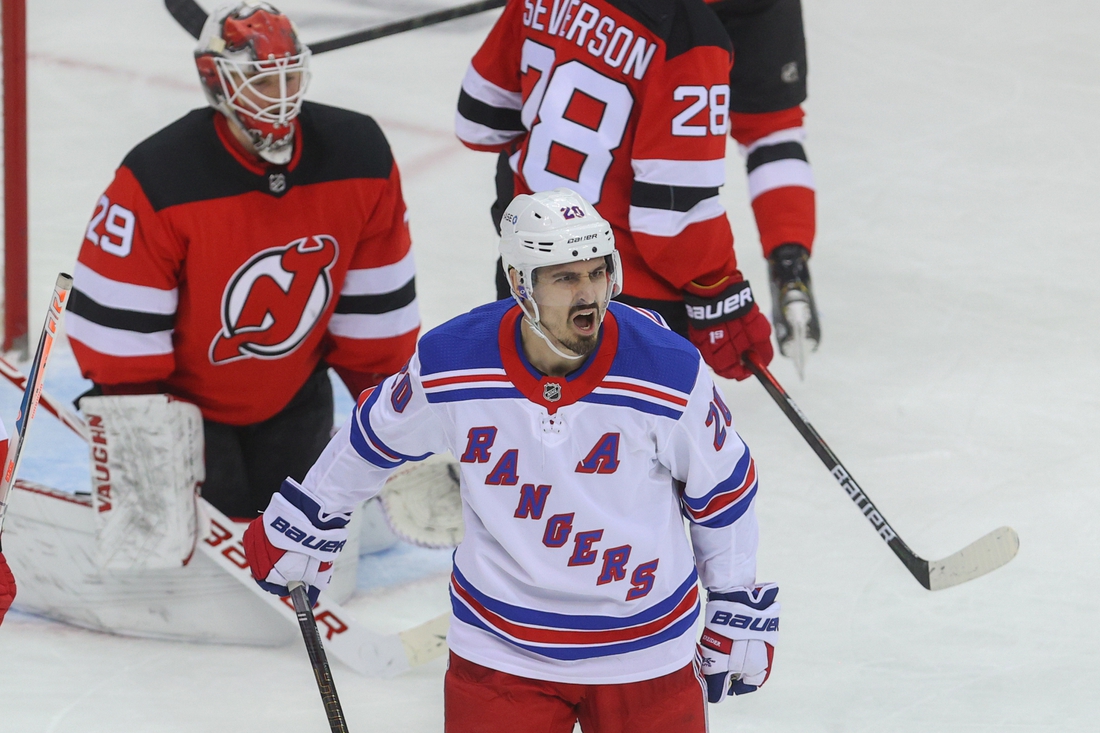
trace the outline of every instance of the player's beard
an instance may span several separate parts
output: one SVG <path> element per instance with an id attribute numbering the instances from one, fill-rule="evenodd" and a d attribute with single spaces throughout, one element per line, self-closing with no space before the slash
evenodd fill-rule
<path id="1" fill-rule="evenodd" d="M 592 353 L 596 348 L 599 342 L 600 315 L 603 309 L 595 304 L 584 304 L 571 307 L 568 314 L 563 328 L 550 330 L 551 335 L 563 346 L 575 355 L 586 356 Z M 569 331 L 569 326 L 578 312 L 594 308 L 596 312 L 592 314 L 594 330 L 591 335 L 574 334 Z M 565 333 L 558 333 L 559 329 Z"/>

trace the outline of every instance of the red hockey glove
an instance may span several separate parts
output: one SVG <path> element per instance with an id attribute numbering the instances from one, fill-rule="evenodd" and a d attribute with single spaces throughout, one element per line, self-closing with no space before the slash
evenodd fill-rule
<path id="1" fill-rule="evenodd" d="M 15 579 L 7 563 L 3 553 L 0 553 L 0 623 L 2 623 L 4 616 L 14 600 L 16 593 L 16 586 Z"/>
<path id="2" fill-rule="evenodd" d="M 707 288 L 691 283 L 683 293 L 689 321 L 688 334 L 691 341 L 701 353 L 705 361 L 719 376 L 740 380 L 746 379 L 752 373 L 742 364 L 741 355 L 748 351 L 754 352 L 765 366 L 772 360 L 771 327 L 755 303 L 749 283 L 743 280 L 731 283 L 716 294 L 717 287 Z"/>
<path id="3" fill-rule="evenodd" d="M 329 583 L 332 573 L 332 564 L 346 543 L 349 514 L 325 514 L 316 499 L 292 480 L 287 478 L 278 493 L 274 494 L 264 514 L 250 523 L 243 536 L 243 544 L 252 575 L 261 588 L 282 597 L 289 595 L 287 583 L 297 581 L 305 583 L 311 603 L 316 603 L 319 594 Z"/>
<path id="4" fill-rule="evenodd" d="M 776 600 L 779 590 L 777 584 L 772 583 L 748 588 L 740 588 L 728 593 L 710 593 L 706 607 L 705 625 L 699 646 L 702 667 L 708 690 L 708 700 L 712 703 L 721 702 L 728 694 L 740 695 L 756 691 L 767 679 L 770 674 L 779 628 L 780 605 Z"/>

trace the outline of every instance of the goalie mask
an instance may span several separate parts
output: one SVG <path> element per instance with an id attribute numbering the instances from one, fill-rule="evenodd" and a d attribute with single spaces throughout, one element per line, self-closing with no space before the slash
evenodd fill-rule
<path id="1" fill-rule="evenodd" d="M 299 113 L 309 79 L 309 49 L 299 41 L 296 29 L 288 18 L 268 3 L 241 2 L 238 6 L 221 8 L 209 15 L 200 35 L 194 56 L 204 91 L 211 105 L 236 123 L 247 133 L 257 154 L 272 164 L 285 165 L 292 158 L 294 127 L 291 122 Z"/>
<path id="2" fill-rule="evenodd" d="M 550 191 L 518 196 L 510 203 L 502 217 L 499 250 L 513 297 L 522 309 L 533 331 L 546 342 L 557 355 L 569 359 L 580 359 L 585 357 L 566 354 L 556 348 L 540 327 L 539 307 L 534 297 L 535 271 L 539 268 L 603 258 L 607 261 L 608 279 L 606 295 L 598 306 L 600 323 L 604 317 L 609 301 L 622 291 L 622 269 L 611 226 L 583 197 L 566 187 Z M 516 273 L 514 282 L 510 270 Z"/>

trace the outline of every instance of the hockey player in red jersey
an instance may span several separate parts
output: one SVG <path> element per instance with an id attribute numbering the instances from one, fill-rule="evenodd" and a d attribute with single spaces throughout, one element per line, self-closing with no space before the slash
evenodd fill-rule
<path id="1" fill-rule="evenodd" d="M 0 552 L 0 622 L 1 624 L 7 611 L 13 603 L 16 593 L 16 583 L 13 575 L 2 552 Z"/>
<path id="2" fill-rule="evenodd" d="M 192 111 L 132 149 L 96 205 L 79 254 L 66 327 L 79 365 L 98 393 L 110 395 L 164 392 L 200 406 L 205 423 L 206 469 L 203 496 L 231 517 L 254 517 L 286 475 L 302 477 L 327 442 L 332 427 L 332 394 L 325 367 L 331 366 L 355 395 L 401 367 L 414 349 L 419 326 L 410 238 L 398 170 L 384 135 L 371 117 L 302 100 L 309 80 L 309 53 L 287 17 L 266 3 L 243 3 L 211 14 L 200 36 L 194 59 L 210 106 Z"/>
<path id="3" fill-rule="evenodd" d="M 708 0 L 733 42 L 735 61 L 730 74 L 730 129 L 746 162 L 749 192 L 764 254 L 768 260 L 772 301 L 772 322 L 782 354 L 793 359 L 801 375 L 807 355 L 820 343 L 820 327 L 808 266 L 815 234 L 815 189 L 811 168 L 804 148 L 803 111 L 801 105 L 807 97 L 807 61 L 800 0 Z"/>
<path id="4" fill-rule="evenodd" d="M 626 279 L 619 301 L 657 310 L 674 330 L 689 337 L 719 375 L 742 380 L 750 374 L 740 361 L 744 351 L 754 351 L 766 364 L 772 357 L 769 326 L 737 266 L 731 230 L 717 192 L 724 183 L 726 136 L 729 126 L 731 45 L 727 34 L 703 0 L 511 0 L 471 63 L 462 84 L 456 119 L 456 134 L 471 149 L 506 152 L 498 178 L 498 206 L 511 199 L 509 195 L 567 186 L 583 194 L 612 225 L 619 245 Z M 507 295 L 507 283 L 498 272 L 498 298 Z"/>
<path id="5" fill-rule="evenodd" d="M 328 567 L 342 549 L 352 508 L 378 491 L 394 469 L 449 450 L 458 459 L 465 534 L 454 555 L 451 585 L 450 660 L 444 684 L 447 733 L 571 732 L 578 721 L 585 733 L 705 733 L 707 703 L 757 689 L 769 676 L 779 629 L 778 585 L 756 583 L 757 468 L 699 351 L 664 327 L 654 313 L 609 301 L 625 284 L 612 226 L 576 192 L 558 189 L 515 198 L 503 214 L 500 247 L 514 297 L 477 308 L 426 333 L 406 367 L 366 394 L 302 483 L 288 480 L 246 532 L 243 543 L 252 573 L 264 589 L 286 596 L 289 581 L 303 581 L 316 593 L 328 583 Z M 697 647 L 696 623 L 702 610 L 704 631 Z"/>

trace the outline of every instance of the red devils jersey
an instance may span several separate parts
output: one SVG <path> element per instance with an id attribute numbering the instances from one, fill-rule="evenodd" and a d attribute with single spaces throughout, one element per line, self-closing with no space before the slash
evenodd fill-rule
<path id="1" fill-rule="evenodd" d="M 306 102 L 297 120 L 295 155 L 287 166 L 262 166 L 241 155 L 222 116 L 210 108 L 195 110 L 142 143 L 127 156 L 92 214 L 74 273 L 74 288 L 66 319 L 67 331 L 84 376 L 100 384 L 163 382 L 171 393 L 197 403 L 208 420 L 239 425 L 261 422 L 283 408 L 321 361 L 355 372 L 394 373 L 412 355 L 419 326 L 412 255 L 398 171 L 383 133 L 369 116 Z"/>
<path id="2" fill-rule="evenodd" d="M 517 194 L 566 186 L 586 197 L 613 226 L 625 273 L 624 292 L 634 298 L 676 300 L 692 279 L 712 282 L 736 270 L 731 231 L 717 192 L 724 183 L 725 136 L 728 131 L 731 44 L 713 12 L 698 0 L 510 0 L 465 74 L 456 117 L 456 133 L 466 145 L 479 150 L 510 150 Z"/>

